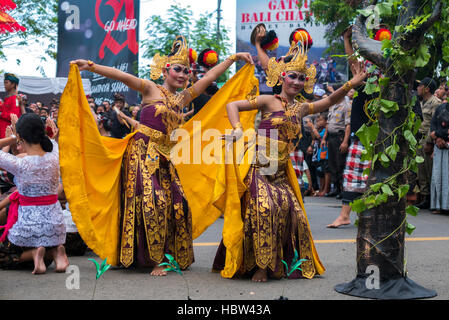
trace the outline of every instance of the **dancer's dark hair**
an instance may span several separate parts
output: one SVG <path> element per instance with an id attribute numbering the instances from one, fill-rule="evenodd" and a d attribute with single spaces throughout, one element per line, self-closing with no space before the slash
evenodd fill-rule
<path id="1" fill-rule="evenodd" d="M 49 138 L 46 134 L 45 130 L 45 126 L 41 118 L 37 114 L 33 113 L 28 113 L 21 116 L 16 124 L 16 131 L 20 138 L 30 144 L 40 144 L 42 148 L 45 152 L 52 152 L 53 148 L 53 145 Z"/>

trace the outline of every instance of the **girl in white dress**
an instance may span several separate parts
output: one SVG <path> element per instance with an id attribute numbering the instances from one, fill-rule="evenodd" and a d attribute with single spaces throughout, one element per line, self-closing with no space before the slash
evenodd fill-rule
<path id="1" fill-rule="evenodd" d="M 44 124 L 37 114 L 26 114 L 21 116 L 16 125 L 17 138 L 15 134 L 0 140 L 0 147 L 17 143 L 22 154 L 17 156 L 0 151 L 0 167 L 14 175 L 14 181 L 18 192 L 10 196 L 10 207 L 7 226 L 0 241 L 4 239 L 0 247 L 0 267 L 9 268 L 26 261 L 34 261 L 34 267 L 33 274 L 44 274 L 46 270 L 44 259 L 55 260 L 55 272 L 64 272 L 69 265 L 64 246 L 66 235 L 63 212 L 58 200 L 59 172 L 59 153 L 57 143 L 46 136 Z M 14 204 L 18 205 L 14 216 Z"/>

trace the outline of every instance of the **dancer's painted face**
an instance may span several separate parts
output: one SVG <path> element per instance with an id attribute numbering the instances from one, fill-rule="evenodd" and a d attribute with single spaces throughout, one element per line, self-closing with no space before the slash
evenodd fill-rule
<path id="1" fill-rule="evenodd" d="M 306 76 L 302 73 L 294 71 L 290 71 L 286 73 L 286 74 L 283 78 L 283 87 L 286 92 L 290 95 L 296 95 L 300 93 L 304 88 L 304 85 L 306 80 Z"/>
<path id="2" fill-rule="evenodd" d="M 187 67 L 183 65 L 178 64 L 174 64 L 167 69 L 167 74 L 166 81 L 172 86 L 176 88 L 183 88 L 185 85 L 190 76 L 190 69 Z"/>

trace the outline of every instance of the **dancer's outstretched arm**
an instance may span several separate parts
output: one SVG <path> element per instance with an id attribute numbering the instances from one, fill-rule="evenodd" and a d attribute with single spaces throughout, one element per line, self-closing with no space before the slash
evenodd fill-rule
<path id="1" fill-rule="evenodd" d="M 145 96 L 149 96 L 157 90 L 158 90 L 155 83 L 151 81 L 142 79 L 135 76 L 112 67 L 96 64 L 86 60 L 79 59 L 77 60 L 71 61 L 71 64 L 77 64 L 80 71 L 88 70 L 89 71 L 94 72 L 108 78 L 120 81 L 127 85 L 131 89 L 142 93 L 143 97 L 143 100 L 145 100 Z"/>
<path id="2" fill-rule="evenodd" d="M 368 74 L 364 65 L 363 62 L 358 62 L 353 64 L 354 70 L 354 75 L 352 79 L 346 84 L 326 98 L 325 98 L 313 103 L 314 107 L 313 109 L 313 113 L 319 113 L 325 111 L 342 100 L 351 89 L 357 87 L 362 84 L 364 80 Z M 308 103 L 305 103 L 301 109 L 302 112 L 301 117 L 308 115 L 309 111 Z"/>

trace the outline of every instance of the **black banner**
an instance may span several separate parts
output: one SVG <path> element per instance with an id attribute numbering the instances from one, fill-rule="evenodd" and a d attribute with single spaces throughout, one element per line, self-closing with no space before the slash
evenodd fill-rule
<path id="1" fill-rule="evenodd" d="M 102 65 L 110 66 L 125 72 L 137 75 L 138 63 L 138 54 L 139 0 L 59 0 L 58 23 L 57 77 L 67 77 L 69 70 L 70 61 L 76 59 L 86 59 Z M 98 105 L 105 100 L 112 102 L 114 93 L 120 93 L 124 95 L 128 104 L 132 105 L 138 103 L 139 98 L 137 92 L 130 89 L 121 82 L 105 78 L 94 73 L 82 71 L 81 78 L 89 78 L 91 82 L 92 95 Z"/>

